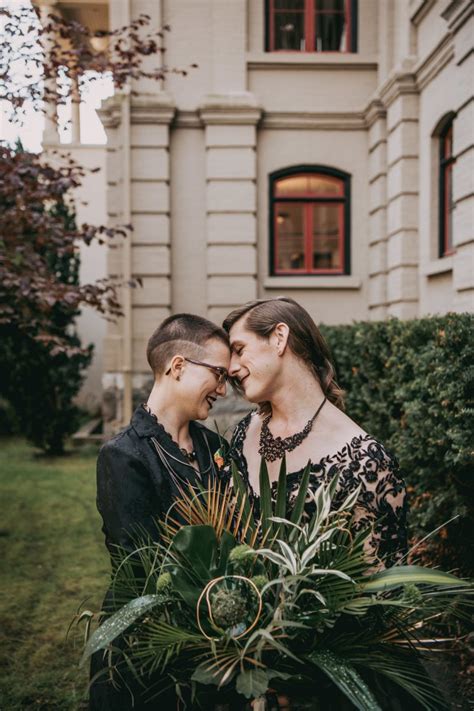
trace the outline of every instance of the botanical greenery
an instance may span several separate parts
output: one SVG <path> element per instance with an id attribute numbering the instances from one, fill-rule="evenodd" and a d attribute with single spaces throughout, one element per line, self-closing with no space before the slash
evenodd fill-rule
<path id="1" fill-rule="evenodd" d="M 79 312 L 75 304 L 66 299 L 57 299 L 50 294 L 52 304 L 49 315 L 49 335 L 45 343 L 41 329 L 32 316 L 28 329 L 20 328 L 12 313 L 0 323 L 0 396 L 10 404 L 9 411 L 13 426 L 35 445 L 52 454 L 62 454 L 65 440 L 77 428 L 80 410 L 72 403 L 79 390 L 85 371 L 92 359 L 92 346 L 82 348 L 74 324 Z M 58 250 L 57 246 L 43 240 L 36 245 L 38 257 L 46 265 L 48 272 L 54 273 L 57 284 L 67 289 L 79 286 L 80 259 L 78 250 Z M 59 191 L 55 198 L 51 196 L 47 209 L 43 203 L 32 206 L 39 220 L 44 212 L 48 212 L 54 220 L 58 232 L 75 233 L 76 229 L 74 209 Z M 18 152 L 25 170 L 34 172 L 33 168 L 39 157 L 24 151 L 18 145 Z M 51 342 L 61 342 L 62 348 L 51 347 Z M 22 310 L 21 296 L 17 296 L 17 307 Z M 25 240 L 24 249 L 29 249 Z"/>
<path id="2" fill-rule="evenodd" d="M 410 529 L 414 538 L 420 539 L 452 518 L 458 517 L 417 550 L 417 555 L 425 554 L 425 560 L 459 570 L 461 574 L 474 575 L 474 550 L 472 544 L 472 529 L 474 524 L 473 497 L 473 480 L 472 423 L 474 412 L 474 314 L 451 314 L 407 321 L 362 322 L 344 326 L 324 326 L 322 330 L 330 345 L 336 364 L 338 380 L 347 392 L 347 413 L 395 453 L 400 462 L 410 495 Z"/>
<path id="3" fill-rule="evenodd" d="M 6 711 L 34 710 L 45 711 L 80 711 L 87 696 L 88 670 L 78 671 L 77 665 L 82 639 L 74 630 L 66 640 L 67 627 L 80 602 L 87 599 L 87 605 L 100 606 L 109 580 L 109 561 L 103 542 L 100 518 L 95 505 L 95 449 L 86 450 L 58 459 L 37 455 L 31 446 L 19 439 L 1 439 L 0 444 L 0 505 L 1 509 L 0 538 L 0 577 L 2 581 L 0 600 L 0 707 Z"/>
<path id="4" fill-rule="evenodd" d="M 208 709 L 213 688 L 218 688 L 224 700 L 262 697 L 270 687 L 307 700 L 318 690 L 314 708 L 335 708 L 342 696 L 356 708 L 371 711 L 391 708 L 389 699 L 410 697 L 427 709 L 442 709 L 444 702 L 423 667 L 421 654 L 447 647 L 447 622 L 468 616 L 473 587 L 455 576 L 436 570 L 406 564 L 375 572 L 365 553 L 365 544 L 372 531 L 353 532 L 352 520 L 359 490 L 352 492 L 337 510 L 332 505 L 339 477 L 317 489 L 313 514 L 305 512 L 310 470 L 306 467 L 295 504 L 287 511 L 286 468 L 283 460 L 273 503 L 266 465 L 262 462 L 260 474 L 261 516 L 255 516 L 239 474 L 233 469 L 233 487 L 216 481 L 198 492 L 183 491 L 163 522 L 161 542 L 141 541 L 133 553 L 117 555 L 113 592 L 117 611 L 105 620 L 88 639 L 83 658 L 108 647 L 122 634 L 122 659 L 115 657 L 111 663 L 111 671 L 125 662 L 146 685 L 149 678 L 151 696 L 176 683 L 182 698 Z M 80 619 L 90 620 L 91 613 L 85 610 Z"/>

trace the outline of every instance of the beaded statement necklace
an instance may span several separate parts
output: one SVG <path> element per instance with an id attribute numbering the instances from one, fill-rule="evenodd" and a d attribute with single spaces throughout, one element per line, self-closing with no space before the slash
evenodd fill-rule
<path id="1" fill-rule="evenodd" d="M 326 396 L 323 401 L 314 414 L 301 431 L 285 438 L 277 437 L 273 436 L 268 426 L 272 413 L 269 414 L 263 421 L 260 434 L 258 453 L 267 461 L 273 462 L 278 459 L 282 459 L 285 453 L 292 451 L 303 442 L 309 434 L 316 419 L 327 400 Z"/>

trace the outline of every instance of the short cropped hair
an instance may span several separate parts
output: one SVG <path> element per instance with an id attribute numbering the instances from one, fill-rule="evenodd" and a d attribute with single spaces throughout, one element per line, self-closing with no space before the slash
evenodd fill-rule
<path id="1" fill-rule="evenodd" d="M 167 317 L 155 331 L 149 339 L 147 347 L 147 360 L 155 376 L 163 374 L 167 363 L 176 353 L 181 353 L 185 356 L 197 358 L 202 355 L 202 349 L 210 339 L 218 339 L 229 348 L 229 336 L 223 328 L 200 316 L 192 314 L 182 313 Z"/>

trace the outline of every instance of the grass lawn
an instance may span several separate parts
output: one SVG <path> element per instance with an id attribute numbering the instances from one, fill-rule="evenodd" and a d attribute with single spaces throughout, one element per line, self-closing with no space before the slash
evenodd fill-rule
<path id="1" fill-rule="evenodd" d="M 109 563 L 100 529 L 101 521 L 95 506 L 95 449 L 82 450 L 62 458 L 46 458 L 38 456 L 34 449 L 20 439 L 0 439 L 0 498 L 2 505 L 0 528 L 0 568 L 1 572 L 0 619 L 0 710 L 9 711 L 20 709 L 80 709 L 86 696 L 88 670 L 78 670 L 82 643 L 80 630 L 75 630 L 66 641 L 67 628 L 81 602 L 89 598 L 83 607 L 95 610 L 99 608 L 108 583 Z"/>

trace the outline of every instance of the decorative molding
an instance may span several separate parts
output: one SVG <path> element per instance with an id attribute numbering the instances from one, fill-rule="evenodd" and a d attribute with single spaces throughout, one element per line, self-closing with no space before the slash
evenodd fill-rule
<path id="1" fill-rule="evenodd" d="M 204 125 L 255 125 L 260 121 L 262 110 L 258 105 L 255 96 L 248 92 L 221 95 L 208 95 L 200 105 L 198 109 L 198 113 Z"/>
<path id="2" fill-rule="evenodd" d="M 122 95 L 116 94 L 103 102 L 101 106 L 97 111 L 97 113 L 105 129 L 112 129 L 116 128 L 121 124 L 122 118 L 122 111 L 121 107 L 122 99 Z"/>
<path id="3" fill-rule="evenodd" d="M 311 276 L 289 277 L 267 277 L 263 283 L 264 288 L 270 290 L 274 289 L 283 290 L 292 289 L 305 290 L 309 289 L 314 290 L 322 289 L 341 290 L 357 290 L 361 288 L 362 284 L 361 277 L 343 275 L 337 276 Z"/>
<path id="4" fill-rule="evenodd" d="M 428 56 L 423 59 L 414 69 L 415 74 L 418 87 L 421 90 L 425 88 L 444 68 L 454 57 L 454 46 L 451 34 L 447 34 Z"/>
<path id="5" fill-rule="evenodd" d="M 314 71 L 323 70 L 360 71 L 378 71 L 378 62 L 375 56 L 363 57 L 357 54 L 348 53 L 331 55 L 327 54 L 307 53 L 293 52 L 295 53 L 247 53 L 247 70 L 310 70 Z"/>
<path id="6" fill-rule="evenodd" d="M 402 62 L 402 66 L 394 71 L 380 88 L 378 92 L 379 98 L 387 109 L 397 98 L 403 95 L 419 95 L 419 89 L 417 85 L 416 77 L 413 71 L 413 62 L 410 58 Z"/>
<path id="7" fill-rule="evenodd" d="M 430 262 L 422 268 L 421 272 L 423 276 L 430 277 L 452 272 L 453 268 L 453 256 L 447 256 Z"/>
<path id="8" fill-rule="evenodd" d="M 165 92 L 161 92 L 151 95 L 141 95 L 137 97 L 131 97 L 131 123 L 134 125 L 143 125 L 147 124 L 158 125 L 169 125 L 174 117 L 176 111 L 176 107 L 173 100 L 170 95 Z"/>
<path id="9" fill-rule="evenodd" d="M 364 112 L 365 127 L 369 129 L 377 120 L 382 120 L 386 118 L 387 111 L 385 106 L 381 100 L 376 98 L 370 100 Z"/>
<path id="10" fill-rule="evenodd" d="M 305 129 L 314 130 L 366 130 L 366 124 L 363 111 L 356 111 L 354 112 L 264 112 L 260 127 L 266 129 L 294 129 L 301 130 Z"/>
<path id="11" fill-rule="evenodd" d="M 410 6 L 409 10 L 410 18 L 411 22 L 417 27 L 426 16 L 435 4 L 436 0 L 410 0 Z"/>
<path id="12" fill-rule="evenodd" d="M 474 5 L 471 0 L 452 0 L 441 14 L 442 18 L 447 22 L 449 30 L 455 35 L 459 30 L 474 13 Z"/>

